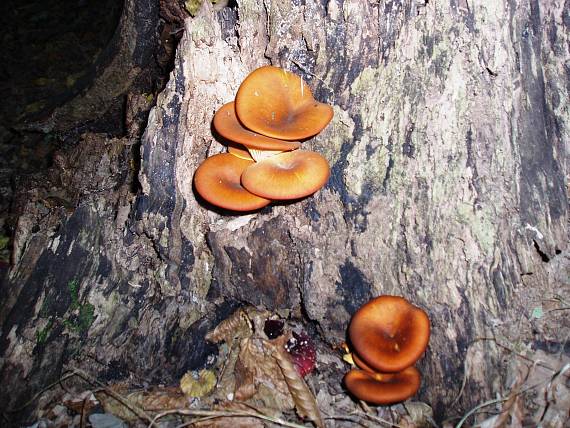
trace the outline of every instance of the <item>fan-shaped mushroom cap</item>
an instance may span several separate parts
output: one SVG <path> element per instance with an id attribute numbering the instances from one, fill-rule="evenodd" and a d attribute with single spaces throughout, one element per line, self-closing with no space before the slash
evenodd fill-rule
<path id="1" fill-rule="evenodd" d="M 376 298 L 363 305 L 353 316 L 348 331 L 350 340 L 357 354 L 367 365 L 380 372 L 397 372 L 414 364 L 417 359 L 422 355 L 426 348 L 429 340 L 430 330 L 429 318 L 423 310 L 411 304 L 402 297 L 385 295 Z"/>
<path id="2" fill-rule="evenodd" d="M 375 372 L 375 370 L 367 364 L 359 357 L 357 353 L 353 351 L 351 354 L 353 363 L 359 368 L 365 371 L 371 372 Z"/>
<path id="3" fill-rule="evenodd" d="M 387 405 L 403 401 L 411 397 L 418 391 L 421 381 L 420 372 L 413 366 L 407 368 L 401 372 L 395 373 L 372 373 L 361 370 L 352 369 L 344 376 L 344 382 L 347 389 L 356 397 L 361 400 L 371 403 L 381 405 Z"/>
<path id="4" fill-rule="evenodd" d="M 234 106 L 234 102 L 230 102 L 221 107 L 216 113 L 213 120 L 214 127 L 219 134 L 227 139 L 241 144 L 245 146 L 249 149 L 275 151 L 282 152 L 296 149 L 300 146 L 300 142 L 285 141 L 261 135 L 243 127 L 236 117 Z"/>
<path id="5" fill-rule="evenodd" d="M 229 141 L 227 146 L 228 152 L 237 157 L 246 160 L 253 161 L 253 159 L 250 153 L 246 147 L 238 143 L 233 142 Z"/>
<path id="6" fill-rule="evenodd" d="M 258 162 L 246 169 L 241 176 L 242 185 L 250 192 L 265 198 L 276 200 L 298 199 L 309 195 L 321 188 L 326 182 L 330 174 L 330 169 L 327 161 L 319 154 L 314 152 L 301 150 L 295 150 L 290 152 L 281 153 Z"/>
<path id="7" fill-rule="evenodd" d="M 208 158 L 199 166 L 194 175 L 194 184 L 197 192 L 208 202 L 219 207 L 234 211 L 250 211 L 262 208 L 270 203 L 271 201 L 253 194 L 249 192 L 240 185 L 240 177 L 243 171 L 255 162 L 239 158 L 229 153 L 221 153 Z"/>
<path id="8" fill-rule="evenodd" d="M 289 140 L 305 139 L 319 133 L 329 122 L 333 116 L 333 110 L 331 106 L 318 102 L 314 99 L 310 89 L 299 76 L 277 67 L 267 66 L 254 70 L 242 83 L 236 95 L 235 108 L 237 116 L 246 128 L 261 134 L 280 139 Z"/>

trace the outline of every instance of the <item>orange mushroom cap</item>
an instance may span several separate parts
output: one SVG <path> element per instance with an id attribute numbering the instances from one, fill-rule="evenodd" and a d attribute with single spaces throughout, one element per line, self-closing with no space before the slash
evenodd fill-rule
<path id="1" fill-rule="evenodd" d="M 326 159 L 319 154 L 312 151 L 296 150 L 289 152 L 281 153 L 260 161 L 249 167 L 244 171 L 241 177 L 241 183 L 250 192 L 265 198 L 276 200 L 285 200 L 302 198 L 311 194 L 323 187 L 330 175 L 330 168 Z"/>
<path id="2" fill-rule="evenodd" d="M 237 143 L 230 141 L 227 146 L 228 152 L 237 157 L 246 160 L 253 161 L 253 159 L 250 153 L 246 147 L 238 143 Z"/>
<path id="3" fill-rule="evenodd" d="M 367 364 L 360 358 L 356 352 L 352 352 L 351 355 L 352 355 L 352 359 L 355 365 L 359 368 L 365 371 L 373 373 L 375 372 L 375 370 Z"/>
<path id="4" fill-rule="evenodd" d="M 346 387 L 353 395 L 359 399 L 373 404 L 386 405 L 403 401 L 416 394 L 420 386 L 421 378 L 419 371 L 415 367 L 411 366 L 400 372 L 396 373 L 371 373 L 366 371 L 353 369 L 348 372 L 344 378 L 344 383 Z"/>
<path id="5" fill-rule="evenodd" d="M 331 106 L 316 101 L 313 97 L 311 90 L 300 77 L 281 68 L 270 66 L 266 66 L 254 70 L 243 82 L 237 92 L 235 103 L 235 109 L 237 116 L 246 128 L 261 134 L 280 139 L 289 140 L 305 139 L 317 134 L 329 123 L 333 116 L 333 110 Z"/>
<path id="6" fill-rule="evenodd" d="M 430 331 L 430 325 L 428 316 L 423 310 L 413 305 L 402 297 L 385 295 L 376 298 L 359 308 L 352 318 L 348 331 L 350 340 L 357 354 L 367 365 L 380 372 L 397 372 L 414 364 L 425 350 L 429 341 Z"/>
<path id="7" fill-rule="evenodd" d="M 221 153 L 208 158 L 199 166 L 194 175 L 194 184 L 197 192 L 207 201 L 212 204 L 222 208 L 234 211 L 250 211 L 262 208 L 270 203 L 271 201 L 253 194 L 249 192 L 240 185 L 240 177 L 243 171 L 254 162 L 239 158 L 229 153 Z"/>
<path id="8" fill-rule="evenodd" d="M 251 131 L 243 127 L 236 117 L 234 106 L 234 102 L 230 102 L 221 107 L 216 113 L 213 120 L 214 127 L 220 135 L 227 139 L 241 144 L 250 149 L 277 151 L 287 151 L 296 149 L 300 146 L 300 142 L 285 141 L 259 134 Z"/>

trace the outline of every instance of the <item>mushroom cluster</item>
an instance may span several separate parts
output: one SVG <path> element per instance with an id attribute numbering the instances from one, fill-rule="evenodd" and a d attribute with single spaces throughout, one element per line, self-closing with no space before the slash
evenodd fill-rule
<path id="1" fill-rule="evenodd" d="M 299 199 L 312 194 L 324 186 L 330 175 L 330 168 L 326 159 L 318 153 L 299 149 L 301 142 L 318 134 L 330 121 L 333 115 L 332 106 L 315 101 L 310 89 L 299 76 L 275 66 L 264 66 L 251 72 L 240 86 L 234 102 L 227 103 L 215 113 L 213 125 L 218 134 L 228 140 L 228 153 L 217 154 L 205 160 L 197 169 L 194 176 L 194 188 L 204 199 L 215 206 L 234 211 L 251 211 L 259 209 L 274 201 Z"/>
<path id="2" fill-rule="evenodd" d="M 353 349 L 352 356 L 354 363 L 360 368 L 351 370 L 344 377 L 344 385 L 358 399 L 374 404 L 386 405 L 403 401 L 415 394 L 420 386 L 420 373 L 413 365 L 423 354 L 429 342 L 430 330 L 429 318 L 423 310 L 413 305 L 403 298 L 398 296 L 382 295 L 370 301 L 357 310 L 353 316 L 348 331 L 348 335 Z"/>

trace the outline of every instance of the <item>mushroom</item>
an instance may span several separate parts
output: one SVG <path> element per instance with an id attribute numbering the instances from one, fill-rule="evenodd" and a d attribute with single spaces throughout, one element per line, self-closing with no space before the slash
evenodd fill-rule
<path id="1" fill-rule="evenodd" d="M 347 389 L 357 398 L 372 404 L 387 405 L 403 401 L 414 395 L 418 391 L 421 382 L 420 373 L 415 367 L 411 366 L 400 372 L 396 373 L 373 373 L 362 370 L 352 369 L 344 376 L 344 383 Z"/>
<path id="2" fill-rule="evenodd" d="M 365 371 L 367 371 L 373 373 L 375 372 L 375 370 L 367 364 L 359 357 L 357 353 L 353 351 L 351 354 L 352 359 L 353 363 L 361 369 Z"/>
<path id="3" fill-rule="evenodd" d="M 230 141 L 229 140 L 227 146 L 228 152 L 237 157 L 245 160 L 254 161 L 254 160 L 251 155 L 247 148 L 241 144 Z"/>
<path id="4" fill-rule="evenodd" d="M 323 187 L 330 175 L 330 169 L 327 160 L 319 154 L 311 151 L 297 150 L 289 152 L 281 153 L 258 162 L 248 167 L 241 176 L 241 183 L 248 191 L 264 198 L 276 200 L 286 200 L 302 198 L 311 194 Z"/>
<path id="5" fill-rule="evenodd" d="M 244 81 L 238 90 L 235 101 L 235 111 L 241 123 L 247 128 L 255 132 L 271 137 L 286 140 L 299 140 L 308 138 L 317 134 L 329 123 L 333 116 L 333 110 L 331 106 L 319 102 L 314 99 L 311 90 L 299 76 L 277 67 L 269 66 L 264 66 L 253 71 Z"/>
<path id="6" fill-rule="evenodd" d="M 208 202 L 219 207 L 234 211 L 251 211 L 264 207 L 272 201 L 250 193 L 240 185 L 240 177 L 243 171 L 254 162 L 242 159 L 229 153 L 221 153 L 208 158 L 199 166 L 194 175 L 194 183 L 196 191 Z"/>
<path id="7" fill-rule="evenodd" d="M 241 144 L 247 147 L 252 156 L 256 161 L 275 154 L 296 149 L 300 146 L 300 142 L 285 141 L 259 134 L 251 131 L 243 127 L 236 117 L 234 106 L 234 102 L 230 102 L 221 107 L 216 113 L 213 120 L 214 127 L 219 134 L 227 139 Z"/>
<path id="8" fill-rule="evenodd" d="M 402 297 L 385 295 L 376 298 L 363 305 L 352 317 L 348 332 L 350 340 L 356 352 L 366 365 L 379 372 L 398 372 L 414 364 L 426 349 L 429 340 L 430 332 L 429 318 L 423 310 L 413 305 Z"/>

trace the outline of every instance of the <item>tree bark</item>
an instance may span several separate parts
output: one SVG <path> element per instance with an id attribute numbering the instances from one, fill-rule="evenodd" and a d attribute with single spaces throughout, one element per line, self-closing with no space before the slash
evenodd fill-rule
<path id="1" fill-rule="evenodd" d="M 19 218 L 15 263 L 4 289 L 10 292 L 2 307 L 2 383 L 13 386 L 11 395 L 1 394 L 10 408 L 60 375 L 62 367 L 71 364 L 87 368 L 104 379 L 116 379 L 129 374 L 149 382 L 173 383 L 188 369 L 201 367 L 213 348 L 203 340 L 204 334 L 239 305 L 252 304 L 310 324 L 317 339 L 332 345 L 343 340 L 351 314 L 370 298 L 382 294 L 400 294 L 428 312 L 433 329 L 428 351 L 419 364 L 424 381 L 418 398 L 433 406 L 438 421 L 457 416 L 505 390 L 512 350 L 570 353 L 564 343 L 570 333 L 569 313 L 554 306 L 556 295 L 570 301 L 566 182 L 570 118 L 570 2 L 529 0 L 396 2 L 238 0 L 236 5 L 216 12 L 206 3 L 197 17 L 187 20 L 170 81 L 151 112 L 141 148 L 140 195 L 132 196 L 121 172 L 121 141 L 105 142 L 107 157 L 91 166 L 88 147 L 78 149 L 76 168 L 98 178 L 79 198 L 74 210 L 28 211 Z M 326 188 L 299 202 L 273 205 L 255 214 L 237 215 L 206 207 L 192 190 L 192 174 L 205 157 L 225 150 L 211 134 L 213 112 L 234 98 L 240 83 L 251 70 L 268 63 L 301 74 L 319 100 L 334 106 L 334 120 L 320 135 L 302 145 L 325 155 L 333 169 Z M 330 385 L 341 383 L 341 378 L 324 380 Z M 93 311 L 83 322 L 82 311 Z"/>

